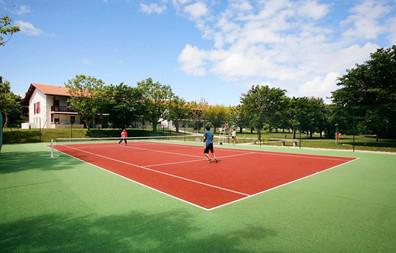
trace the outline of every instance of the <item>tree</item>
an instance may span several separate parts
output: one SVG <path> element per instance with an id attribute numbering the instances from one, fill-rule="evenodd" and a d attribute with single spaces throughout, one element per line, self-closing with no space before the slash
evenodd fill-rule
<path id="1" fill-rule="evenodd" d="M 168 112 L 167 117 L 168 119 L 173 121 L 175 125 L 176 131 L 177 132 L 179 132 L 180 125 L 180 121 L 185 119 L 188 117 L 189 113 L 191 110 L 190 105 L 183 99 L 177 96 L 173 96 L 170 100 L 168 104 Z"/>
<path id="2" fill-rule="evenodd" d="M 104 107 L 104 82 L 101 80 L 94 77 L 82 75 L 76 75 L 73 79 L 69 80 L 65 85 L 68 89 L 70 96 L 69 103 L 71 108 L 76 111 L 81 115 L 81 118 L 85 123 L 88 128 L 95 125 L 95 120 L 97 116 L 101 111 Z"/>
<path id="3" fill-rule="evenodd" d="M 248 123 L 248 119 L 247 114 L 245 114 L 243 113 L 241 105 L 237 105 L 230 108 L 229 119 L 228 117 L 229 125 L 232 126 L 239 127 L 239 132 L 242 133 L 243 133 L 243 128 L 249 126 Z"/>
<path id="4" fill-rule="evenodd" d="M 143 112 L 143 95 L 140 89 L 134 87 L 130 87 L 124 84 L 123 82 L 118 85 L 112 85 L 104 87 L 105 111 L 109 114 L 109 118 L 113 125 L 113 127 L 126 127 L 131 124 L 141 116 Z"/>
<path id="5" fill-rule="evenodd" d="M 13 124 L 20 123 L 21 116 L 22 110 L 22 98 L 19 96 L 14 94 L 11 90 L 9 81 L 4 80 L 0 85 L 0 111 L 4 116 L 4 120 L 3 125 L 5 128 L 8 127 L 9 123 Z"/>
<path id="6" fill-rule="evenodd" d="M 20 29 L 18 26 L 12 25 L 11 24 L 11 19 L 7 16 L 2 16 L 0 20 L 0 46 L 4 46 L 7 41 L 8 43 L 8 41 L 13 34 L 21 30 Z M 9 37 L 8 39 L 4 40 L 3 36 L 5 36 Z"/>
<path id="7" fill-rule="evenodd" d="M 198 131 L 201 130 L 199 129 L 205 125 L 203 125 L 204 119 L 204 113 L 207 109 L 209 106 L 207 102 L 203 99 L 200 100 L 202 101 L 196 102 L 198 101 L 193 101 L 189 103 L 190 111 L 188 116 L 187 116 L 193 123 L 193 128 Z"/>
<path id="8" fill-rule="evenodd" d="M 141 91 L 143 95 L 144 99 L 144 103 L 147 110 L 147 113 L 152 123 L 153 132 L 157 132 L 157 127 L 158 121 L 163 115 L 163 114 L 167 108 L 167 104 L 173 95 L 170 85 L 164 85 L 158 82 L 153 82 L 152 78 L 148 78 L 148 79 L 138 82 L 137 86 Z"/>
<path id="9" fill-rule="evenodd" d="M 265 123 L 269 124 L 274 121 L 275 118 L 274 115 L 282 110 L 286 101 L 285 90 L 277 88 L 270 88 L 269 86 L 257 85 L 253 85 L 247 94 L 242 94 L 241 100 L 242 112 L 249 117 L 249 125 L 256 128 L 258 133 L 258 138 L 261 142 L 261 131 Z"/>
<path id="10" fill-rule="evenodd" d="M 353 69 L 347 70 L 346 74 L 340 78 L 338 84 L 341 88 L 332 93 L 333 101 L 341 111 L 342 110 L 349 115 L 350 122 L 357 120 L 357 125 L 361 125 L 360 129 L 369 133 L 371 132 L 386 137 L 396 136 L 396 44 L 387 49 L 379 49 L 374 53 L 370 55 L 370 59 L 363 64 L 356 65 Z"/>
<path id="11" fill-rule="evenodd" d="M 214 128 L 214 133 L 216 133 L 216 128 L 222 127 L 229 117 L 229 113 L 230 111 L 229 107 L 228 107 L 221 105 L 211 105 L 213 106 L 208 106 L 208 107 L 204 112 L 204 119 L 212 124 Z"/>
<path id="12" fill-rule="evenodd" d="M 309 134 L 312 139 L 313 132 L 317 132 L 321 133 L 325 128 L 325 105 L 323 99 L 319 98 L 309 97 L 301 97 L 297 98 L 292 98 L 292 109 L 293 113 L 292 114 L 294 138 L 295 138 L 295 131 L 297 127 L 301 131 L 305 132 Z"/>

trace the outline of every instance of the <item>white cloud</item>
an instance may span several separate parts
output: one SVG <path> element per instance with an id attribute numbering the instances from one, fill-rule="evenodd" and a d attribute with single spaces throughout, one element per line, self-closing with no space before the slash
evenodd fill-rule
<path id="1" fill-rule="evenodd" d="M 313 0 L 309 0 L 302 3 L 302 5 L 298 7 L 298 12 L 300 15 L 308 17 L 314 19 L 318 19 L 322 18 L 328 14 L 329 8 L 327 5 L 318 3 L 317 1 Z"/>
<path id="2" fill-rule="evenodd" d="M 189 74 L 194 75 L 200 76 L 205 74 L 204 60 L 205 56 L 205 52 L 200 50 L 196 47 L 193 46 L 189 44 L 187 44 L 184 48 L 179 56 L 179 61 L 182 66 L 183 71 L 184 71 Z"/>
<path id="3" fill-rule="evenodd" d="M 367 0 L 352 8 L 350 16 L 342 23 L 351 27 L 343 33 L 345 37 L 354 38 L 372 39 L 376 39 L 380 34 L 387 30 L 381 25 L 380 21 L 385 15 L 389 13 L 390 7 L 384 2 L 371 0 Z"/>
<path id="4" fill-rule="evenodd" d="M 325 98 L 330 96 L 332 91 L 336 89 L 336 78 L 344 73 L 346 69 L 354 67 L 356 63 L 361 63 L 369 59 L 371 53 L 381 46 L 368 39 L 377 37 L 385 31 L 389 32 L 389 39 L 395 41 L 396 35 L 396 18 L 390 19 L 384 15 L 390 12 L 386 9 L 387 5 L 381 2 L 365 1 L 352 8 L 349 15 L 339 27 L 324 25 L 322 21 L 331 11 L 330 6 L 315 0 L 290 1 L 286 0 L 270 0 L 255 2 L 232 0 L 230 4 L 220 13 L 216 15 L 209 9 L 205 11 L 204 18 L 197 18 L 201 15 L 189 16 L 195 23 L 201 32 L 203 37 L 213 41 L 213 48 L 204 49 L 192 44 L 187 44 L 179 55 L 179 62 L 182 68 L 187 74 L 196 75 L 203 75 L 210 74 L 233 83 L 261 83 L 270 84 L 288 90 L 290 96 L 319 96 Z M 176 0 L 179 10 L 199 2 L 182 3 Z M 361 23 L 367 10 L 368 23 Z M 364 31 L 362 25 L 368 25 L 368 31 Z M 354 37 L 347 35 L 353 29 Z"/>
<path id="5" fill-rule="evenodd" d="M 391 44 L 396 44 L 396 17 L 390 19 L 387 24 L 388 32 L 388 39 Z"/>
<path id="6" fill-rule="evenodd" d="M 20 6 L 15 7 L 17 8 L 12 12 L 18 15 L 21 15 L 30 13 L 31 11 L 30 7 L 26 5 L 18 5 Z"/>
<path id="7" fill-rule="evenodd" d="M 42 34 L 43 32 L 42 30 L 34 26 L 32 23 L 24 21 L 19 20 L 14 23 L 20 28 L 21 32 L 26 34 L 30 36 L 38 36 Z"/>
<path id="8" fill-rule="evenodd" d="M 308 81 L 304 83 L 299 87 L 297 92 L 297 96 L 318 97 L 326 98 L 330 96 L 330 95 L 329 91 L 333 91 L 337 89 L 337 79 L 340 75 L 339 73 L 331 72 L 323 76 L 317 76 Z"/>
<path id="9" fill-rule="evenodd" d="M 155 3 L 145 4 L 141 3 L 140 6 L 140 10 L 142 13 L 149 14 L 160 14 L 166 11 L 167 7 L 166 3 L 162 2 L 163 3 Z"/>
<path id="10" fill-rule="evenodd" d="M 197 2 L 195 3 L 189 4 L 184 7 L 184 11 L 192 18 L 190 19 L 197 19 L 207 15 L 208 13 L 208 9 L 205 3 L 201 2 Z"/>

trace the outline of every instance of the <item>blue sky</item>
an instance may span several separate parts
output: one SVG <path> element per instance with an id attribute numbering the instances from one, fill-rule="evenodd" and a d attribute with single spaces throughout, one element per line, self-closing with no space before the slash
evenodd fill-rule
<path id="1" fill-rule="evenodd" d="M 12 90 L 23 95 L 31 82 L 62 85 L 77 74 L 91 75 L 101 79 L 108 84 L 126 83 L 134 87 L 138 81 L 149 77 L 164 84 L 169 84 L 176 94 L 190 101 L 204 99 L 212 104 L 235 105 L 252 84 L 265 84 L 287 90 L 289 96 L 306 96 L 329 97 L 336 86 L 337 77 L 357 63 L 362 63 L 378 48 L 396 44 L 396 0 L 342 0 L 330 1 L 308 0 L 223 1 L 217 0 L 163 0 L 157 1 L 117 0 L 0 0 L 0 16 L 7 15 L 22 29 L 5 46 L 0 48 L 0 75 L 11 82 Z"/>

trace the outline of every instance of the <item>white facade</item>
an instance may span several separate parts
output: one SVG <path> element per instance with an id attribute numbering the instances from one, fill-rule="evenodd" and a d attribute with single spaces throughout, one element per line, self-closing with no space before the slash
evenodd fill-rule
<path id="1" fill-rule="evenodd" d="M 74 119 L 73 127 L 84 127 L 80 122 L 80 116 L 77 112 L 73 112 L 68 109 L 67 101 L 68 97 L 64 96 L 54 95 L 48 95 L 43 93 L 39 90 L 35 89 L 29 100 L 29 128 L 56 128 L 69 127 Z"/>

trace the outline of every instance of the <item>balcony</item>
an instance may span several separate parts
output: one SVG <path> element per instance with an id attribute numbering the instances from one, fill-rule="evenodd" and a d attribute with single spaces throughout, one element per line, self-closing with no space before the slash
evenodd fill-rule
<path id="1" fill-rule="evenodd" d="M 70 107 L 66 106 L 51 106 L 51 112 L 71 112 L 75 113 L 75 111 L 73 111 Z"/>

